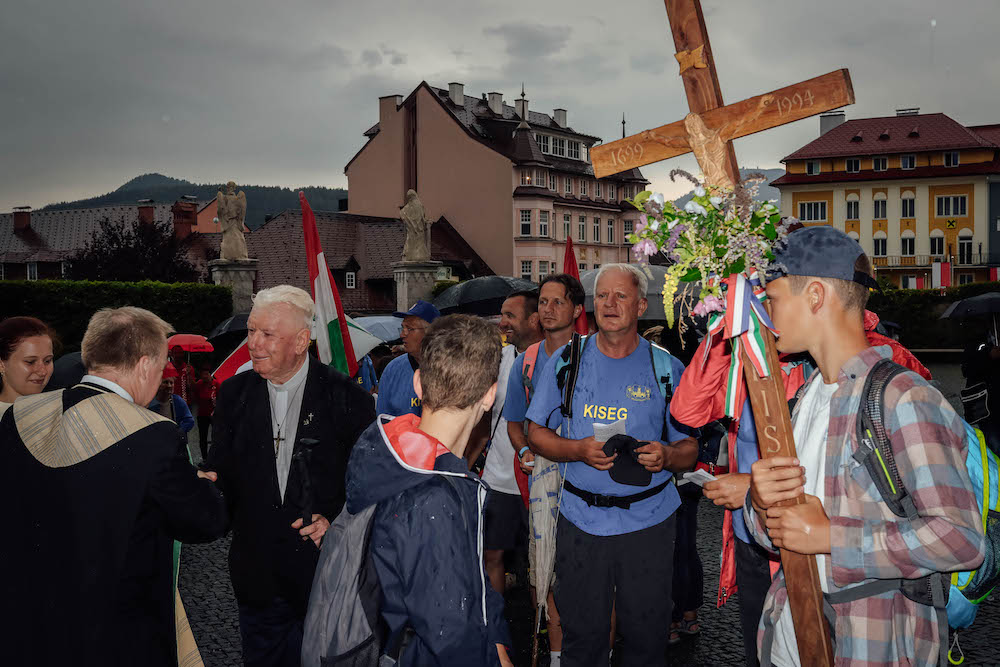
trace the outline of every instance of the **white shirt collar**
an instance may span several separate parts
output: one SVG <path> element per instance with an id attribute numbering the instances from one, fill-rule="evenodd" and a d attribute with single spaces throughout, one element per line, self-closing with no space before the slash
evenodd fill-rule
<path id="1" fill-rule="evenodd" d="M 274 384 L 271 380 L 267 380 L 269 386 L 276 392 L 295 392 L 305 380 L 308 373 L 309 359 L 308 354 L 301 366 L 291 378 L 283 384 Z"/>
<path id="2" fill-rule="evenodd" d="M 134 399 L 126 390 L 116 383 L 105 378 L 87 374 L 81 380 L 81 382 L 94 384 L 110 390 L 125 399 L 134 403 Z"/>

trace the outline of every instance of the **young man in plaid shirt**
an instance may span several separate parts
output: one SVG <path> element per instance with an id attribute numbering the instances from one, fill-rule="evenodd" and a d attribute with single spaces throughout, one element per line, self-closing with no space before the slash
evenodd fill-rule
<path id="1" fill-rule="evenodd" d="M 892 357 L 889 346 L 868 347 L 863 318 L 869 287 L 874 287 L 867 258 L 856 241 L 829 226 L 806 228 L 792 234 L 777 260 L 784 268 L 782 277 L 775 277 L 766 285 L 773 321 L 780 334 L 776 345 L 780 353 L 808 352 L 819 367 L 804 387 L 791 417 L 798 457 L 761 460 L 752 465 L 751 488 L 743 511 L 754 540 L 767 549 L 781 548 L 816 556 L 823 593 L 832 594 L 876 580 L 920 578 L 931 573 L 972 570 L 983 561 L 984 541 L 978 506 L 965 465 L 966 450 L 964 424 L 943 396 L 914 371 L 896 375 L 886 387 L 884 421 L 900 476 L 918 511 L 915 519 L 897 517 L 883 500 L 865 467 L 851 456 L 857 451 L 856 422 L 867 374 L 879 360 Z M 909 600 L 897 589 L 833 606 L 835 658 L 838 667 L 939 663 L 941 629 L 935 608 Z M 757 635 L 761 665 L 800 666 L 783 573 L 777 574 L 768 593 Z M 775 503 L 805 494 L 807 503 L 788 507 L 775 507 Z"/>

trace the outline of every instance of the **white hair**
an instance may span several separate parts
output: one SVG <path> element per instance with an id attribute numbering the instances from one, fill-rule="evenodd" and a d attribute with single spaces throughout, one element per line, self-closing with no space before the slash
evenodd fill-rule
<path id="1" fill-rule="evenodd" d="M 253 308 L 263 308 L 280 304 L 286 304 L 301 312 L 303 316 L 302 327 L 311 330 L 315 313 L 315 303 L 308 293 L 300 288 L 289 285 L 279 285 L 271 288 L 264 289 L 256 293 L 253 298 Z"/>
<path id="2" fill-rule="evenodd" d="M 635 265 L 624 263 L 603 264 L 599 269 L 595 279 L 594 288 L 596 294 L 597 285 L 601 278 L 606 272 L 613 271 L 619 271 L 627 274 L 632 278 L 634 285 L 638 288 L 639 298 L 646 298 L 648 286 L 648 278 L 644 271 Z"/>

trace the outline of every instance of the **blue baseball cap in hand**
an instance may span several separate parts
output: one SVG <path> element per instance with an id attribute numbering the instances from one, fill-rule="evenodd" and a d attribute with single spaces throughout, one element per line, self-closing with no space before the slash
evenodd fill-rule
<path id="1" fill-rule="evenodd" d="M 767 277 L 771 280 L 790 275 L 833 278 L 857 283 L 872 289 L 879 289 L 877 282 L 867 273 L 855 270 L 856 260 L 865 253 L 859 244 L 845 233 L 830 226 L 823 225 L 796 230 L 787 236 L 787 246 L 775 252 L 775 260 Z"/>
<path id="2" fill-rule="evenodd" d="M 404 318 L 410 316 L 415 316 L 420 318 L 429 323 L 440 317 L 440 312 L 433 304 L 419 299 L 407 312 L 394 312 L 393 317 Z"/>

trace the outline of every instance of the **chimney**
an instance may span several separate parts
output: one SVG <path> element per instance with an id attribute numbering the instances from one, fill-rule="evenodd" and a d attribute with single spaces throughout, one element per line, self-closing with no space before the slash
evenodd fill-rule
<path id="1" fill-rule="evenodd" d="M 449 84 L 449 96 L 452 103 L 457 106 L 464 107 L 465 102 L 464 97 L 464 84 L 453 82 Z"/>
<path id="2" fill-rule="evenodd" d="M 155 212 L 154 200 L 150 199 L 142 199 L 138 201 L 138 212 L 139 222 L 143 224 L 153 224 L 154 220 L 154 210 Z"/>
<path id="3" fill-rule="evenodd" d="M 820 115 L 820 137 L 832 129 L 845 122 L 846 118 L 846 113 L 842 110 L 835 111 L 827 112 Z"/>
<path id="4" fill-rule="evenodd" d="M 31 217 L 31 206 L 20 206 L 13 209 L 13 217 L 14 231 L 18 231 L 30 229 Z"/>
<path id="5" fill-rule="evenodd" d="M 919 107 L 915 107 L 911 108 L 896 108 L 896 117 L 907 116 L 914 116 L 919 115 L 920 109 Z"/>
<path id="6" fill-rule="evenodd" d="M 172 207 L 174 236 L 178 239 L 183 239 L 190 235 L 197 224 L 197 202 L 182 196 Z"/>
<path id="7" fill-rule="evenodd" d="M 517 115 L 522 119 L 526 120 L 528 109 L 528 100 L 523 96 L 515 101 L 515 106 Z"/>
<path id="8" fill-rule="evenodd" d="M 554 109 L 553 114 L 553 118 L 557 126 L 561 128 L 567 128 L 567 111 L 564 109 Z"/>
<path id="9" fill-rule="evenodd" d="M 397 111 L 402 102 L 402 95 L 392 95 L 379 97 L 379 124 L 388 123 L 390 119 Z"/>
<path id="10" fill-rule="evenodd" d="M 494 114 L 502 116 L 503 112 L 503 98 L 502 93 L 496 92 L 490 92 L 488 95 L 488 105 L 490 109 Z"/>

